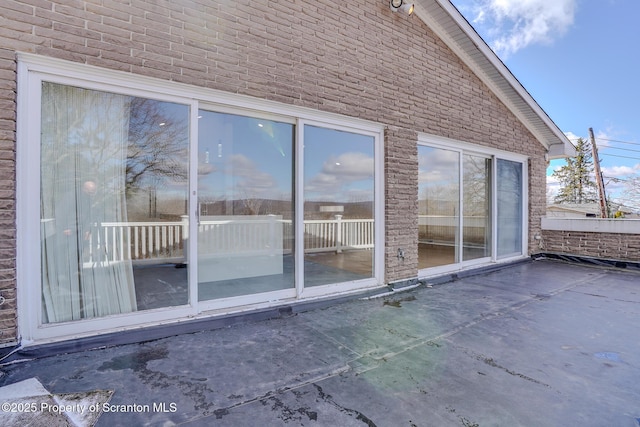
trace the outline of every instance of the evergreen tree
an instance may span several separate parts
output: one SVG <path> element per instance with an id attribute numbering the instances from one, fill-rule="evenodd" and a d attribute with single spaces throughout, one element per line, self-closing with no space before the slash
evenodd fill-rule
<path id="1" fill-rule="evenodd" d="M 576 156 L 571 158 L 566 158 L 566 164 L 559 169 L 554 171 L 553 175 L 561 185 L 560 189 L 554 200 L 555 203 L 589 203 L 598 201 L 597 187 L 594 176 L 594 166 L 590 146 L 586 140 L 579 138 L 576 145 Z"/>

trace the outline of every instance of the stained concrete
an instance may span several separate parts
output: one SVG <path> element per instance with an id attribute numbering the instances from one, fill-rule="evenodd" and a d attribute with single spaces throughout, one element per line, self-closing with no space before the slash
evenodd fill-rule
<path id="1" fill-rule="evenodd" d="M 110 390 L 114 393 L 96 424 L 102 426 L 403 426 L 640 426 L 640 272 L 588 266 L 549 260 L 536 260 L 430 287 L 424 286 L 382 298 L 352 301 L 285 317 L 133 344 L 53 356 L 2 366 L 1 386 L 36 377 L 50 393 L 58 394 Z M 142 412 L 123 406 L 136 404 Z"/>

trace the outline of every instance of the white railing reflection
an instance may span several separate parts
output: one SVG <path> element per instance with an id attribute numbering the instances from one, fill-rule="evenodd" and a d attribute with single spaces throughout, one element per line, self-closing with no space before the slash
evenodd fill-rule
<path id="1" fill-rule="evenodd" d="M 93 250 L 91 256 L 94 261 L 102 258 L 111 261 L 177 259 L 184 258 L 186 242 L 189 236 L 187 216 L 180 222 L 103 222 L 92 235 L 90 247 L 99 249 Z M 202 217 L 198 227 L 198 246 L 200 254 L 215 255 L 240 253 L 245 254 L 282 254 L 291 252 L 294 232 L 292 221 L 273 215 L 246 217 L 237 216 L 219 217 Z M 305 252 L 340 252 L 351 249 L 372 249 L 374 245 L 374 219 L 343 219 L 341 215 L 336 215 L 334 219 L 304 221 L 304 238 Z"/>

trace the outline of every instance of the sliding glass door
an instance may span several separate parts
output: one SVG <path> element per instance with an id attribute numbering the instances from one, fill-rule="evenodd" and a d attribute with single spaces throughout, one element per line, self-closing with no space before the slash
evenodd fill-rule
<path id="1" fill-rule="evenodd" d="M 374 278 L 374 236 L 375 142 L 373 136 L 309 125 L 304 125 L 304 286 L 309 287 Z"/>
<path id="2" fill-rule="evenodd" d="M 523 210 L 525 205 L 524 174 L 523 161 L 509 160 L 480 151 L 472 151 L 466 146 L 459 148 L 436 145 L 420 145 L 418 147 L 418 212 L 418 265 L 419 269 L 453 270 L 477 263 L 520 256 L 524 253 L 523 237 L 526 221 Z"/>
<path id="3" fill-rule="evenodd" d="M 486 156 L 463 154 L 463 177 L 462 194 L 463 214 L 462 261 L 466 261 L 489 257 L 491 252 L 491 159 Z"/>
<path id="4" fill-rule="evenodd" d="M 25 115 L 21 113 L 20 183 L 26 190 L 20 204 L 22 246 L 32 270 L 20 263 L 20 274 L 26 286 L 22 329 L 28 339 L 51 339 L 183 319 L 214 310 L 218 313 L 239 309 L 274 306 L 286 301 L 340 293 L 382 284 L 382 262 L 375 262 L 383 233 L 376 233 L 383 203 L 375 194 L 382 187 L 381 127 L 369 123 L 320 113 L 301 118 L 296 107 L 240 99 L 242 106 L 216 103 L 215 94 L 199 102 L 200 91 L 164 93 L 141 82 L 133 89 L 122 86 L 122 80 L 71 78 L 48 71 L 29 73 L 22 83 L 21 102 L 34 116 L 36 125 L 25 126 Z M 27 159 L 39 172 L 28 173 Z"/>
<path id="5" fill-rule="evenodd" d="M 523 194 L 522 190 L 523 176 L 523 170 L 522 163 L 498 158 L 497 163 L 497 221 L 499 225 L 497 229 L 497 257 L 502 258 L 522 253 L 523 231 Z"/>
<path id="6" fill-rule="evenodd" d="M 200 109 L 197 114 L 197 156 L 190 156 L 190 106 L 44 82 L 42 87 L 41 194 L 42 317 L 45 323 L 93 318 L 168 307 L 194 305 L 189 290 L 197 289 L 197 301 L 230 300 L 226 305 L 293 297 L 298 289 L 374 278 L 375 220 L 375 136 L 305 124 L 300 142 L 296 140 L 296 121 L 275 120 L 265 115 L 244 115 Z M 295 144 L 304 144 L 303 212 L 298 226 L 295 203 Z M 197 272 L 197 287 L 192 288 L 188 272 Z M 297 236 L 304 254 L 296 258 Z M 188 189 L 195 184 L 195 205 Z M 304 273 L 296 281 L 296 271 Z"/>
<path id="7" fill-rule="evenodd" d="M 201 110 L 198 116 L 198 225 L 197 229 L 198 297 L 200 301 L 263 293 L 294 288 L 294 202 L 293 195 L 294 151 L 294 124 L 259 118 Z"/>
<path id="8" fill-rule="evenodd" d="M 460 242 L 460 154 L 456 151 L 426 146 L 418 146 L 419 167 L 418 192 L 418 208 L 419 244 L 418 248 L 419 268 L 421 269 L 453 264 L 459 262 Z"/>
<path id="9" fill-rule="evenodd" d="M 45 82 L 41 85 L 42 95 L 40 154 L 40 247 L 42 304 L 41 318 L 43 324 L 95 318 L 158 308 L 184 305 L 188 303 L 187 269 L 180 268 L 186 262 L 183 236 L 188 225 L 187 213 L 189 133 L 188 126 L 189 106 Z"/>

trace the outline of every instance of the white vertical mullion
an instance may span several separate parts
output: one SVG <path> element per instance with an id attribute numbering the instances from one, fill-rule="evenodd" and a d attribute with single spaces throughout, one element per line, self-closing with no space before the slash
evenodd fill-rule
<path id="1" fill-rule="evenodd" d="M 34 332 L 42 322 L 42 310 L 41 239 L 40 198 L 41 190 L 40 185 L 41 167 L 40 160 L 41 106 L 42 80 L 40 76 L 29 71 L 29 66 L 19 61 L 17 76 L 18 98 L 16 140 L 17 138 L 16 161 L 16 194 L 20 195 L 16 201 L 16 224 L 17 232 L 20 237 L 16 241 L 16 260 L 18 328 L 18 335 L 24 343 L 33 340 Z M 38 173 L 33 173 L 34 168 Z"/>
<path id="2" fill-rule="evenodd" d="M 294 198 L 295 202 L 294 211 L 294 270 L 295 280 L 296 298 L 302 298 L 304 291 L 304 131 L 305 121 L 299 119 L 296 124 L 296 136 L 294 145 L 295 149 L 295 164 L 294 173 L 295 191 Z"/>
<path id="3" fill-rule="evenodd" d="M 383 284 L 385 277 L 385 262 L 384 258 L 385 248 L 385 222 L 384 199 L 385 195 L 384 178 L 384 137 L 382 131 L 374 137 L 374 154 L 375 158 L 374 169 L 374 222 L 372 226 L 374 234 L 374 273 L 377 284 Z"/>
<path id="4" fill-rule="evenodd" d="M 189 303 L 195 312 L 199 312 L 198 301 L 198 267 L 197 256 L 198 220 L 199 212 L 197 212 L 198 206 L 197 180 L 198 160 L 198 122 L 199 108 L 197 100 L 192 100 L 190 104 L 189 160 L 188 193 L 188 210 L 187 214 L 189 218 L 189 236 L 187 256 L 186 262 L 188 267 L 188 277 Z"/>
<path id="5" fill-rule="evenodd" d="M 521 224 L 522 228 L 522 240 L 521 255 L 529 255 L 528 242 L 529 229 L 528 194 L 529 185 L 528 184 L 529 180 L 528 175 L 528 160 L 524 162 L 521 162 L 522 173 L 521 174 L 521 186 L 522 198 L 521 196 L 522 203 L 521 208 L 522 220 Z"/>
<path id="6" fill-rule="evenodd" d="M 463 234 L 464 220 L 463 216 L 464 208 L 464 157 L 462 151 L 458 151 L 459 173 L 459 186 L 458 190 L 459 194 L 458 231 L 458 239 L 457 246 L 458 252 L 455 263 L 460 265 L 463 261 L 464 242 L 463 240 L 464 232 Z"/>
<path id="7" fill-rule="evenodd" d="M 493 164 L 491 170 L 491 209 L 491 261 L 497 261 L 497 245 L 498 219 L 497 215 L 498 197 L 497 185 L 498 167 L 498 160 L 496 156 L 492 156 L 491 160 Z"/>

